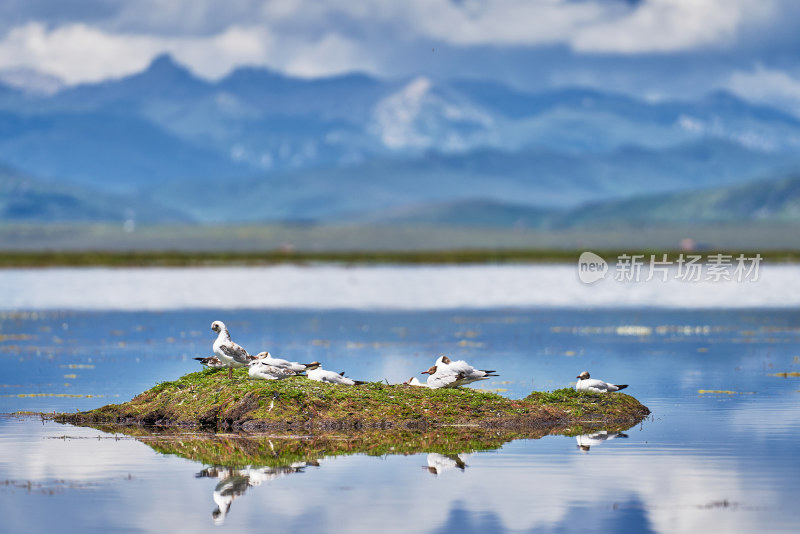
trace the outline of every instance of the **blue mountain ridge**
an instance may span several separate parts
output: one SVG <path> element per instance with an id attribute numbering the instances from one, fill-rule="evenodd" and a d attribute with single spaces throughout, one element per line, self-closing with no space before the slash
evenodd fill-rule
<path id="1" fill-rule="evenodd" d="M 261 67 L 239 68 L 218 81 L 202 80 L 168 56 L 160 56 L 143 72 L 113 80 L 67 88 L 51 95 L 34 95 L 0 85 L 0 161 L 41 182 L 119 198 L 144 199 L 201 223 L 304 219 L 322 221 L 405 206 L 479 199 L 561 209 L 634 196 L 740 184 L 760 176 L 780 176 L 800 160 L 800 119 L 776 109 L 750 103 L 720 91 L 696 100 L 652 102 L 595 90 L 571 87 L 532 94 L 485 80 L 435 80 L 424 77 L 401 80 L 383 80 L 359 73 L 316 79 L 293 78 Z"/>
<path id="2" fill-rule="evenodd" d="M 152 223 L 184 223 L 190 221 L 187 216 L 174 209 L 168 209 L 155 203 L 150 199 L 135 195 L 117 195 L 101 192 L 78 185 L 53 182 L 32 177 L 15 169 L 0 165 L 0 220 L 30 223 L 95 222 L 110 222 L 121 223 L 128 220 L 145 221 Z"/>
<path id="3" fill-rule="evenodd" d="M 340 219 L 340 223 L 396 226 L 401 225 L 520 229 L 524 228 L 551 229 L 584 228 L 630 228 L 646 226 L 682 226 L 703 224 L 736 223 L 748 221 L 788 223 L 800 223 L 800 168 L 777 178 L 759 179 L 736 185 L 672 193 L 644 194 L 622 199 L 586 203 L 573 208 L 540 207 L 483 199 L 467 199 L 445 202 L 409 205 L 388 209 L 356 214 Z"/>

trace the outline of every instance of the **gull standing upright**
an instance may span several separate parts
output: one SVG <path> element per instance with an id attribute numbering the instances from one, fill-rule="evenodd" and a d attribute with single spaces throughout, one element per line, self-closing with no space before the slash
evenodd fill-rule
<path id="1" fill-rule="evenodd" d="M 608 392 L 615 392 L 627 388 L 628 384 L 617 385 L 605 382 L 601 380 L 590 378 L 590 375 L 586 370 L 579 375 L 575 377 L 579 379 L 576 385 L 576 391 L 588 391 L 601 393 Z"/>
<path id="2" fill-rule="evenodd" d="M 211 326 L 212 331 L 217 332 L 218 336 L 213 345 L 213 350 L 218 359 L 228 367 L 229 371 L 229 379 L 232 379 L 232 369 L 235 367 L 239 368 L 248 366 L 250 361 L 250 356 L 244 348 L 232 341 L 228 329 L 222 321 L 214 321 Z"/>

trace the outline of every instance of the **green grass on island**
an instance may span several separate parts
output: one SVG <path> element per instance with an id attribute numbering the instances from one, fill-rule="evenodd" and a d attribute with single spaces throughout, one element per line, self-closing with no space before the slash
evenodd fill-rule
<path id="1" fill-rule="evenodd" d="M 638 423 L 651 412 L 633 397 L 621 393 L 601 394 L 577 392 L 571 387 L 550 392 L 534 392 L 525 398 L 516 400 L 470 388 L 438 389 L 373 382 L 358 386 L 341 386 L 312 381 L 302 376 L 278 381 L 250 380 L 245 369 L 234 370 L 234 380 L 228 380 L 227 371 L 207 370 L 186 374 L 177 380 L 161 383 L 123 404 L 103 406 L 92 411 L 55 415 L 57 421 L 94 426 L 112 425 L 243 431 L 247 432 L 379 429 L 418 429 L 450 427 L 464 425 L 496 429 L 564 432 L 573 427 L 602 425 L 604 430 L 623 430 Z"/>

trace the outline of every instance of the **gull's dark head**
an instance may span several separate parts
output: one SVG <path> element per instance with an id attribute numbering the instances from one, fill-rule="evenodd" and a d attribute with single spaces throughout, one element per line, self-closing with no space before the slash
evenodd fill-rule
<path id="1" fill-rule="evenodd" d="M 582 380 L 591 378 L 590 377 L 590 374 L 586 371 L 585 371 L 575 377 Z"/>
<path id="2" fill-rule="evenodd" d="M 432 366 L 426 371 L 421 372 L 421 374 L 427 374 L 431 375 L 435 374 L 437 370 L 437 366 Z"/>

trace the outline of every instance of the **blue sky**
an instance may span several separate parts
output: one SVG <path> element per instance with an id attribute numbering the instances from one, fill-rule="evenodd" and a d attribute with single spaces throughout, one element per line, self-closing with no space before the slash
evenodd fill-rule
<path id="1" fill-rule="evenodd" d="M 98 81 L 139 72 L 156 56 L 167 51 L 201 77 L 218 78 L 240 65 L 260 65 L 297 76 L 313 77 L 360 71 L 391 79 L 423 74 L 442 79 L 464 77 L 493 79 L 532 91 L 567 85 L 583 85 L 636 94 L 645 98 L 690 97 L 723 87 L 740 95 L 796 111 L 800 110 L 800 39 L 796 28 L 800 15 L 800 2 L 785 0 L 283 0 L 142 0 L 123 2 L 116 0 L 5 0 L 0 6 L 0 70 L 28 68 L 57 76 L 69 84 Z"/>

